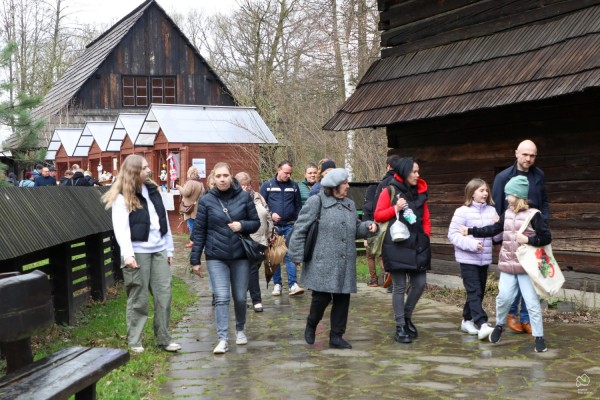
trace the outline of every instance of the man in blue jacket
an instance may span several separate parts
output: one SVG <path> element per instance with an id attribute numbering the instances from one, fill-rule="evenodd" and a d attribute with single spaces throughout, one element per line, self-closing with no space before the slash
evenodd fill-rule
<path id="1" fill-rule="evenodd" d="M 289 161 L 282 161 L 278 166 L 276 176 L 264 182 L 260 189 L 260 193 L 266 201 L 270 210 L 273 222 L 279 234 L 284 236 L 287 239 L 291 235 L 293 227 L 302 206 L 299 186 L 291 178 L 293 167 Z M 290 296 L 301 294 L 305 291 L 297 284 L 296 265 L 290 261 L 287 253 L 285 259 Z M 281 267 L 277 266 L 273 276 L 274 288 L 272 294 L 275 296 L 280 296 L 282 291 L 282 284 Z"/>
<path id="2" fill-rule="evenodd" d="M 504 188 L 506 184 L 512 177 L 520 175 L 525 176 L 528 180 L 529 184 L 528 201 L 530 206 L 539 209 L 543 218 L 547 225 L 550 216 L 548 199 L 545 186 L 545 177 L 543 171 L 539 168 L 534 166 L 537 155 L 537 148 L 534 142 L 530 140 L 524 140 L 519 145 L 515 152 L 516 158 L 516 162 L 511 166 L 497 174 L 494 180 L 492 191 L 492 195 L 498 215 L 502 215 L 508 206 L 504 193 Z M 531 333 L 531 326 L 529 322 L 529 315 L 525 304 L 519 291 L 509 311 L 507 319 L 507 324 L 513 331 Z M 520 321 L 518 321 L 516 316 L 518 312 L 519 303 L 521 303 Z"/>

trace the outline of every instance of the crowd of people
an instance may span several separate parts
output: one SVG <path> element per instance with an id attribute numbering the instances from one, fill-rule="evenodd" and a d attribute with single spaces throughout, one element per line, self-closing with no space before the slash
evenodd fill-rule
<path id="1" fill-rule="evenodd" d="M 247 297 L 249 292 L 253 310 L 258 313 L 265 311 L 259 280 L 262 261 L 249 253 L 245 243 L 249 238 L 266 249 L 276 235 L 285 237 L 288 248 L 282 264 L 274 267 L 272 296 L 281 296 L 284 288 L 282 270 L 285 266 L 289 296 L 299 296 L 309 289 L 311 301 L 304 332 L 304 340 L 312 346 L 327 308 L 331 303 L 329 341 L 331 348 L 349 349 L 353 346 L 345 339 L 351 294 L 357 292 L 356 239 L 367 239 L 368 287 L 379 287 L 376 261 L 388 277 L 395 327 L 394 340 L 407 345 L 420 337 L 413 315 L 426 286 L 427 273 L 431 268 L 431 225 L 428 183 L 422 178 L 418 160 L 394 155 L 387 158 L 387 171 L 380 183 L 367 189 L 361 221 L 354 201 L 348 197 L 349 173 L 329 159 L 305 165 L 304 180 L 298 183 L 292 179 L 293 164 L 286 160 L 280 162 L 273 177 L 264 181 L 257 192 L 249 173 L 242 171 L 235 173 L 229 164 L 222 162 L 216 164 L 208 177 L 206 190 L 195 167 L 189 168 L 185 185 L 176 187 L 182 193 L 183 214 L 190 232 L 189 242 L 191 271 L 202 277 L 204 261 L 213 298 L 217 344 L 212 352 L 224 355 L 229 349 L 230 304 L 233 299 L 236 345 L 247 345 L 246 325 Z M 448 239 L 453 245 L 466 293 L 459 330 L 495 344 L 500 340 L 505 327 L 535 336 L 535 352 L 546 352 L 540 303 L 532 283 L 516 256 L 518 245 L 546 246 L 552 239 L 548 226 L 549 210 L 543 171 L 533 166 L 538 150 L 533 142 L 526 140 L 518 145 L 515 164 L 496 175 L 492 189 L 484 179 L 474 178 L 465 184 L 464 203 L 456 209 L 448 228 Z M 171 340 L 169 329 L 171 298 L 171 264 L 174 248 L 167 214 L 159 192 L 160 187 L 150 179 L 147 160 L 132 154 L 126 158 L 115 181 L 103 198 L 107 208 L 111 208 L 115 235 L 121 249 L 123 270 L 128 298 L 126 311 L 128 344 L 132 352 L 143 353 L 142 334 L 148 315 L 149 293 L 154 299 L 154 330 L 157 345 L 168 351 L 177 351 L 182 347 Z M 496 320 L 493 328 L 483 305 L 489 269 L 495 246 L 499 246 L 499 293 L 496 299 Z M 77 165 L 61 181 L 61 185 L 84 186 L 85 175 Z M 42 167 L 37 176 L 26 177 L 28 185 L 43 186 L 46 181 L 55 180 L 48 168 Z M 519 304 L 521 308 L 520 321 L 516 316 Z"/>
<path id="2" fill-rule="evenodd" d="M 57 173 L 55 168 L 42 165 L 43 164 L 36 164 L 35 168 L 31 171 L 24 172 L 23 179 L 19 181 L 15 173 L 10 171 L 7 175 L 6 180 L 16 187 L 32 187 L 55 186 L 104 186 L 99 180 L 94 178 L 90 170 L 83 170 L 78 164 L 74 164 L 68 169 L 67 169 L 62 177 L 57 178 Z"/>

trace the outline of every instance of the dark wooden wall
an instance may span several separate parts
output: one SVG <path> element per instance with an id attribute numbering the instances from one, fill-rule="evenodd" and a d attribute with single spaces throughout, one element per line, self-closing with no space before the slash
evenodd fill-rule
<path id="1" fill-rule="evenodd" d="M 469 38 L 481 36 L 561 16 L 574 11 L 600 3 L 600 0 L 451 0 L 378 0 L 380 15 L 379 29 L 383 31 L 381 35 L 382 57 L 403 54 L 422 49 L 429 48 Z"/>
<path id="2" fill-rule="evenodd" d="M 122 109 L 121 84 L 121 75 L 162 76 L 176 76 L 177 86 L 177 104 L 235 105 L 235 99 L 220 82 L 217 77 L 182 36 L 178 30 L 156 5 L 151 5 L 140 19 L 118 45 L 94 75 L 86 82 L 78 93 L 77 100 L 79 107 L 85 109 Z"/>
<path id="3" fill-rule="evenodd" d="M 598 108 L 600 94 L 592 92 L 585 95 L 575 95 L 556 100 L 530 104 L 516 105 L 494 110 L 481 111 L 423 122 L 399 124 L 388 128 L 388 141 L 393 153 L 419 158 L 421 175 L 429 184 L 433 247 L 436 269 L 440 272 L 458 274 L 458 267 L 454 260 L 453 248 L 447 239 L 447 230 L 454 211 L 464 200 L 464 187 L 472 177 L 481 177 L 492 185 L 495 174 L 514 163 L 516 146 L 524 139 L 532 139 L 538 147 L 537 165 L 545 172 L 551 215 L 550 226 L 553 237 L 552 245 L 561 268 L 566 271 L 567 282 L 566 287 L 579 288 L 585 283 L 589 288 L 595 284 L 600 285 L 600 188 L 600 115 Z"/>

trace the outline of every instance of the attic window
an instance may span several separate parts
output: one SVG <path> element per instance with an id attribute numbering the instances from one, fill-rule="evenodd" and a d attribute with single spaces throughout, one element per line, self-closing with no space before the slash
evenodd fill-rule
<path id="1" fill-rule="evenodd" d="M 122 81 L 123 107 L 146 107 L 151 103 L 172 104 L 176 103 L 176 77 L 163 77 L 127 76 L 123 76 Z"/>

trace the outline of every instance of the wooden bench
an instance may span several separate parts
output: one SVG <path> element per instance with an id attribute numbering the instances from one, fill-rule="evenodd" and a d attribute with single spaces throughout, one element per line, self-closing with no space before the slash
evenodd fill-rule
<path id="1" fill-rule="evenodd" d="M 31 336 L 54 323 L 54 314 L 48 278 L 41 270 L 27 274 L 0 279 L 0 349 L 6 360 L 8 374 L 0 379 L 0 399 L 67 399 L 74 394 L 76 399 L 96 399 L 96 383 L 112 370 L 126 363 L 129 359 L 129 353 L 123 349 L 76 347 L 65 348 L 41 360 L 34 362 L 30 340 Z"/>

